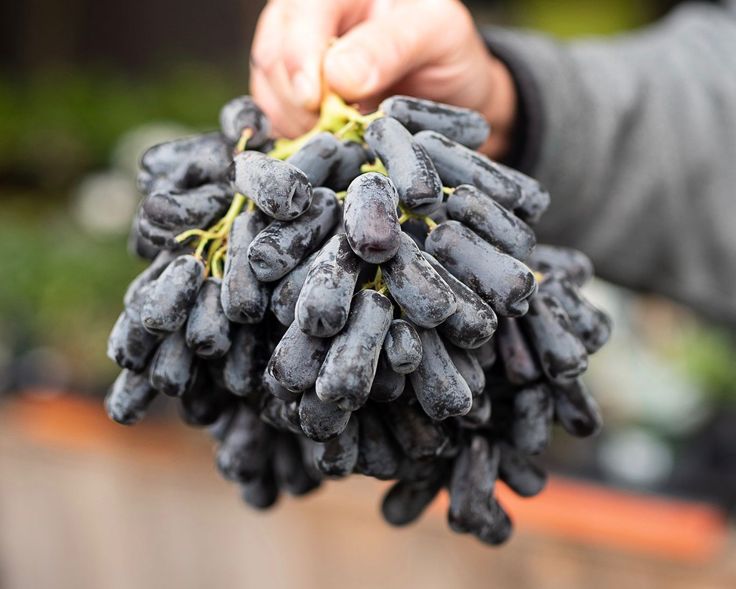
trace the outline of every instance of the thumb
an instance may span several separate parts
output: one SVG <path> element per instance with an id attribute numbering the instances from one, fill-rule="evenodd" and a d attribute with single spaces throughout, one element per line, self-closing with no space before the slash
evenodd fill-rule
<path id="1" fill-rule="evenodd" d="M 335 42 L 328 50 L 324 59 L 324 73 L 327 85 L 349 102 L 359 102 L 365 98 L 385 91 L 411 71 L 431 61 L 436 53 L 436 46 L 441 27 L 437 23 L 437 14 L 429 14 L 410 3 L 398 6 L 391 10 L 361 23 Z"/>

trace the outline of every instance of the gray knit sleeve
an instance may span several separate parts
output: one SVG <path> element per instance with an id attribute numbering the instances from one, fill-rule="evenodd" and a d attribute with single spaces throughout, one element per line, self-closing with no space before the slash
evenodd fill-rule
<path id="1" fill-rule="evenodd" d="M 610 39 L 583 40 L 565 43 L 535 33 L 497 29 L 484 30 L 490 49 L 509 65 L 518 87 L 524 116 L 525 137 L 518 165 L 546 184 L 554 201 L 539 229 L 543 241 L 577 247 L 592 256 L 600 276 L 625 286 L 664 294 L 736 326 L 736 11 L 704 3 L 683 6 L 658 24 L 636 33 Z"/>

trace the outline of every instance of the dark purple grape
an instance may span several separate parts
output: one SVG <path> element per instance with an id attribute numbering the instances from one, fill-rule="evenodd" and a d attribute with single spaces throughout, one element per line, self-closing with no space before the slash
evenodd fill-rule
<path id="1" fill-rule="evenodd" d="M 392 368 L 387 359 L 384 351 L 382 351 L 379 357 L 377 368 L 371 387 L 369 396 L 372 401 L 384 403 L 396 400 L 404 392 L 406 378 L 404 374 L 397 373 Z"/>
<path id="2" fill-rule="evenodd" d="M 176 331 L 183 327 L 186 322 L 190 311 L 196 300 L 198 292 L 205 278 L 205 268 L 201 259 L 192 255 L 187 254 L 178 257 L 170 263 L 158 278 L 153 282 L 147 292 L 141 311 L 141 319 L 144 327 L 152 333 L 160 334 L 171 333 Z"/>
<path id="3" fill-rule="evenodd" d="M 250 134 L 247 141 L 247 149 L 257 149 L 267 142 L 271 130 L 269 120 L 250 96 L 244 95 L 232 99 L 225 104 L 220 111 L 219 120 L 222 133 L 230 142 L 235 143 L 239 142 L 245 130 L 249 130 Z"/>
<path id="4" fill-rule="evenodd" d="M 199 371 L 197 381 L 180 399 L 179 414 L 183 422 L 189 426 L 198 427 L 210 426 L 217 422 L 221 415 L 226 412 L 233 404 L 234 399 L 228 391 L 218 388 L 206 378 L 201 377 L 203 371 Z"/>
<path id="5" fill-rule="evenodd" d="M 528 343 L 519 325 L 518 319 L 507 318 L 501 321 L 496 339 L 499 353 L 503 363 L 505 376 L 511 384 L 520 385 L 530 384 L 537 381 L 543 376 L 533 352 Z"/>
<path id="6" fill-rule="evenodd" d="M 430 254 L 423 251 L 423 255 L 454 293 L 457 306 L 456 311 L 443 323 L 437 327 L 443 337 L 460 348 L 473 349 L 480 347 L 492 337 L 498 325 L 498 320 L 492 308 L 467 286 L 451 274 Z"/>
<path id="7" fill-rule="evenodd" d="M 161 228 L 178 232 L 186 228 L 203 228 L 211 226 L 224 215 L 228 208 L 232 199 L 232 191 L 229 185 L 224 183 L 204 185 L 186 190 L 178 189 L 159 191 L 154 190 L 143 200 L 142 209 L 149 221 Z"/>
<path id="8" fill-rule="evenodd" d="M 383 422 L 379 413 L 372 406 L 367 406 L 357 414 L 359 422 L 359 450 L 356 468 L 356 472 L 382 480 L 388 480 L 396 477 L 400 464 L 400 453 Z"/>
<path id="9" fill-rule="evenodd" d="M 273 218 L 286 221 L 295 219 L 309 208 L 312 198 L 312 188 L 305 174 L 293 165 L 254 151 L 247 151 L 237 155 L 233 162 L 233 181 L 237 191 L 252 199 L 262 212 Z"/>
<path id="10" fill-rule="evenodd" d="M 484 392 L 474 397 L 471 409 L 467 414 L 459 418 L 459 422 L 461 423 L 463 428 L 470 429 L 476 429 L 485 427 L 489 424 L 492 414 L 492 403 L 489 395 Z"/>
<path id="11" fill-rule="evenodd" d="M 416 402 L 413 392 L 408 385 L 405 394 L 395 402 L 380 405 L 380 409 L 385 422 L 404 454 L 413 460 L 419 460 L 436 457 L 442 454 L 449 445 L 450 441 L 442 425 L 431 420 Z"/>
<path id="12" fill-rule="evenodd" d="M 325 442 L 339 435 L 347 426 L 351 413 L 340 408 L 335 403 L 323 401 L 319 398 L 313 389 L 304 392 L 299 403 L 299 418 L 302 432 L 310 439 L 319 442 Z"/>
<path id="13" fill-rule="evenodd" d="M 422 327 L 431 328 L 443 322 L 457 311 L 456 298 L 451 289 L 432 266 L 423 256 L 416 244 L 406 234 L 402 233 L 400 246 L 396 255 L 382 266 L 383 276 L 391 295 L 401 307 L 409 320 Z"/>
<path id="14" fill-rule="evenodd" d="M 530 267 L 544 274 L 551 272 L 561 272 L 577 285 L 581 287 L 593 277 L 593 265 L 589 258 L 580 251 L 569 248 L 547 245 L 538 245 L 535 249 L 528 261 Z"/>
<path id="15" fill-rule="evenodd" d="M 384 117 L 372 122 L 367 128 L 364 136 L 367 144 L 373 149 L 384 165 L 398 192 L 400 201 L 409 209 L 418 209 L 425 213 L 431 212 L 443 201 L 442 184 L 432 161 L 426 152 L 414 139 L 411 134 L 395 119 Z"/>
<path id="16" fill-rule="evenodd" d="M 211 277 L 206 279 L 199 292 L 195 303 L 190 312 L 185 331 L 187 345 L 198 356 L 206 359 L 222 357 L 227 353 L 231 346 L 230 331 L 230 324 L 223 311 L 220 300 L 221 296 L 221 279 Z"/>
<path id="17" fill-rule="evenodd" d="M 155 258 L 151 261 L 150 265 L 131 281 L 124 296 L 123 302 L 126 307 L 130 305 L 133 300 L 144 286 L 154 281 L 179 254 L 168 250 L 163 250 L 157 254 Z"/>
<path id="18" fill-rule="evenodd" d="M 523 497 L 533 497 L 542 491 L 546 483 L 547 477 L 545 472 L 519 451 L 507 443 L 502 442 L 498 444 L 500 448 L 499 478 L 505 482 L 515 493 Z"/>
<path id="19" fill-rule="evenodd" d="M 460 185 L 449 197 L 446 204 L 449 217 L 464 224 L 484 239 L 502 251 L 522 261 L 527 259 L 536 245 L 536 238 L 531 228 L 525 223 L 505 208 L 473 186 L 469 185 Z"/>
<path id="20" fill-rule="evenodd" d="M 399 247 L 401 230 L 397 213 L 398 197 L 395 187 L 389 178 L 379 173 L 367 173 L 356 178 L 349 186 L 344 204 L 344 222 L 345 232 L 352 249 L 359 257 L 371 264 L 380 264 L 389 260 L 395 255 Z"/>
<path id="21" fill-rule="evenodd" d="M 262 404 L 260 415 L 261 420 L 278 430 L 284 432 L 289 432 L 301 436 L 302 432 L 299 414 L 299 405 L 300 399 L 293 400 L 289 402 L 283 400 L 269 395 L 263 395 Z"/>
<path id="22" fill-rule="evenodd" d="M 456 221 L 447 221 L 437 226 L 429 235 L 425 244 L 427 252 L 434 256 L 451 273 L 468 286 L 489 304 L 497 314 L 504 316 L 522 316 L 528 309 L 528 298 L 536 291 L 536 283 L 533 273 L 522 263 L 498 250 L 468 228 Z"/>
<path id="23" fill-rule="evenodd" d="M 312 137 L 291 156 L 286 161 L 300 170 L 304 173 L 313 187 L 323 186 L 330 173 L 338 164 L 342 143 L 330 132 L 321 132 Z"/>
<path id="24" fill-rule="evenodd" d="M 386 358 L 393 371 L 399 374 L 408 374 L 417 369 L 422 357 L 422 346 L 421 341 L 414 327 L 406 321 L 401 319 L 397 319 L 392 321 L 383 344 Z"/>
<path id="25" fill-rule="evenodd" d="M 168 335 L 160 344 L 151 362 L 149 372 L 149 380 L 152 387 L 158 391 L 168 396 L 180 397 L 188 391 L 195 381 L 197 373 L 197 366 L 194 354 L 187 347 L 183 331 L 178 331 Z"/>
<path id="26" fill-rule="evenodd" d="M 259 419 L 258 415 L 249 407 L 242 405 L 233 419 L 221 444 L 217 450 L 216 459 L 218 468 L 224 477 L 228 480 L 239 482 L 246 482 L 254 480 L 266 470 L 273 450 L 273 431 Z"/>
<path id="27" fill-rule="evenodd" d="M 477 359 L 482 369 L 485 371 L 491 368 L 495 363 L 497 359 L 497 356 L 494 338 L 473 350 L 473 353 Z"/>
<path id="28" fill-rule="evenodd" d="M 347 323 L 342 331 L 333 339 L 317 378 L 315 389 L 320 399 L 337 403 L 341 407 L 348 410 L 356 410 L 364 404 L 369 396 L 383 342 L 391 323 L 393 308 L 388 298 L 373 290 L 363 290 L 354 296 Z"/>
<path id="29" fill-rule="evenodd" d="M 565 385 L 556 385 L 552 387 L 553 392 L 555 416 L 564 429 L 571 435 L 578 437 L 587 437 L 597 434 L 603 425 L 599 407 L 580 379 Z"/>
<path id="30" fill-rule="evenodd" d="M 459 348 L 449 343 L 444 342 L 445 347 L 453 363 L 464 380 L 467 384 L 474 398 L 483 393 L 486 384 L 486 380 L 484 372 L 478 360 L 473 353 L 465 349 Z"/>
<path id="31" fill-rule="evenodd" d="M 313 192 L 312 204 L 306 212 L 293 221 L 274 221 L 259 233 L 251 242 L 248 249 L 248 258 L 251 268 L 260 282 L 271 282 L 280 279 L 297 266 L 302 259 L 314 251 L 326 238 L 338 223 L 340 218 L 340 207 L 333 191 L 326 188 L 316 188 Z"/>
<path id="32" fill-rule="evenodd" d="M 289 390 L 296 392 L 306 391 L 314 386 L 318 379 L 318 375 L 330 345 L 330 340 L 309 335 L 303 332 L 296 322 L 291 324 L 273 352 L 268 364 L 268 372 L 283 386 Z"/>
<path id="33" fill-rule="evenodd" d="M 506 208 L 510 210 L 514 209 L 521 201 L 521 192 L 519 186 L 501 170 L 497 164 L 483 155 L 447 138 L 440 134 L 433 131 L 421 131 L 415 137 L 416 141 L 424 148 L 431 158 L 443 183 L 447 186 L 456 187 L 465 184 L 474 186 Z"/>
<path id="34" fill-rule="evenodd" d="M 271 465 L 267 465 L 265 469 L 251 480 L 240 483 L 241 497 L 246 504 L 255 509 L 260 510 L 270 509 L 278 500 L 279 496 L 278 487 L 273 469 Z"/>
<path id="35" fill-rule="evenodd" d="M 516 170 L 508 167 L 501 164 L 497 164 L 499 169 L 517 183 L 521 191 L 521 200 L 514 210 L 514 212 L 519 218 L 532 225 L 538 223 L 550 204 L 551 200 L 550 194 L 539 182 Z"/>
<path id="36" fill-rule="evenodd" d="M 384 497 L 381 508 L 382 514 L 386 522 L 394 526 L 406 526 L 416 521 L 433 501 L 443 486 L 443 478 L 434 478 L 427 481 L 418 482 L 400 481 L 396 482 L 389 490 Z"/>
<path id="37" fill-rule="evenodd" d="M 109 336 L 107 346 L 107 356 L 121 367 L 138 372 L 142 372 L 159 344 L 160 337 L 151 333 L 144 328 L 141 318 L 141 307 L 151 288 L 150 282 L 139 290 L 119 316 Z"/>
<path id="38" fill-rule="evenodd" d="M 396 119 L 412 133 L 426 130 L 438 132 L 448 138 L 472 149 L 476 149 L 484 144 L 490 133 L 490 126 L 481 114 L 473 110 L 413 97 L 396 95 L 386 99 L 379 105 L 379 111 L 385 115 Z"/>
<path id="39" fill-rule="evenodd" d="M 418 333 L 422 343 L 423 357 L 416 371 L 412 372 L 409 377 L 417 398 L 425 412 L 429 417 L 435 420 L 443 420 L 449 417 L 464 415 L 470 411 L 473 397 L 468 385 L 454 364 L 438 333 L 433 329 L 419 329 Z"/>
<path id="40" fill-rule="evenodd" d="M 295 319 L 295 310 L 298 298 L 305 280 L 309 271 L 311 264 L 320 252 L 315 252 L 299 263 L 294 269 L 281 279 L 271 294 L 271 311 L 277 319 L 282 325 L 289 326 Z"/>
<path id="41" fill-rule="evenodd" d="M 143 419 L 150 405 L 158 393 L 150 386 L 147 373 L 136 373 L 130 370 L 124 369 L 115 380 L 105 399 L 105 410 L 110 419 L 122 425 L 134 425 Z"/>
<path id="42" fill-rule="evenodd" d="M 319 487 L 320 481 L 311 477 L 304 466 L 301 449 L 299 444 L 294 437 L 286 435 L 279 435 L 276 440 L 273 462 L 273 467 L 278 487 L 293 496 L 303 496 Z"/>
<path id="43" fill-rule="evenodd" d="M 264 392 L 286 402 L 298 401 L 300 397 L 299 394 L 291 391 L 284 387 L 266 370 L 265 370 L 261 376 L 261 386 Z"/>
<path id="44" fill-rule="evenodd" d="M 357 463 L 359 448 L 358 444 L 359 428 L 357 416 L 351 416 L 344 430 L 336 437 L 324 443 L 314 443 L 314 462 L 320 472 L 329 477 L 344 477 L 352 473 Z"/>
<path id="45" fill-rule="evenodd" d="M 565 383 L 574 380 L 586 370 L 588 365 L 588 357 L 584 346 L 573 331 L 568 317 L 559 302 L 552 296 L 544 292 L 538 292 L 531 300 L 528 314 L 521 320 L 529 338 L 529 343 L 534 351 L 544 373 L 552 381 Z"/>
<path id="46" fill-rule="evenodd" d="M 231 393 L 240 397 L 251 397 L 259 390 L 261 366 L 258 356 L 258 346 L 260 337 L 255 327 L 248 325 L 235 326 L 231 334 L 231 346 L 225 358 L 222 372 L 223 384 Z"/>
<path id="47" fill-rule="evenodd" d="M 269 291 L 267 286 L 259 282 L 248 261 L 248 249 L 252 241 L 265 227 L 265 221 L 259 213 L 244 211 L 237 216 L 231 228 L 228 241 L 228 248 L 221 290 L 221 302 L 224 313 L 231 322 L 254 324 L 262 321 L 268 306 L 269 298 Z"/>
<path id="48" fill-rule="evenodd" d="M 303 331 L 314 336 L 323 337 L 330 337 L 338 333 L 344 326 L 348 318 L 351 301 L 361 266 L 361 261 L 352 251 L 344 234 L 339 234 L 332 237 L 323 247 L 312 263 L 299 295 L 295 310 L 296 322 Z"/>
<path id="49" fill-rule="evenodd" d="M 360 143 L 350 141 L 343 141 L 338 149 L 338 159 L 327 179 L 324 181 L 324 185 L 328 186 L 334 190 L 339 191 L 346 190 L 350 183 L 361 174 L 361 167 L 370 159 L 366 150 Z"/>
<path id="50" fill-rule="evenodd" d="M 545 384 L 541 383 L 523 389 L 517 392 L 513 400 L 513 419 L 510 433 L 510 437 L 514 447 L 525 454 L 533 455 L 541 453 L 548 445 L 550 439 L 553 414 L 553 406 L 550 391 Z"/>
<path id="51" fill-rule="evenodd" d="M 593 354 L 605 345 L 611 334 L 612 324 L 609 316 L 591 304 L 581 293 L 578 286 L 561 273 L 557 272 L 547 273 L 540 284 L 541 290 L 550 294 L 556 298 L 562 306 L 569 318 L 572 329 L 579 338 L 589 354 Z"/>

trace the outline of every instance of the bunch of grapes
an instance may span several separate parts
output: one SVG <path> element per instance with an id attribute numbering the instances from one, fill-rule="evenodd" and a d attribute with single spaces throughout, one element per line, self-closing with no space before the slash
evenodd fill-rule
<path id="1" fill-rule="evenodd" d="M 524 497 L 541 492 L 546 475 L 532 459 L 548 445 L 554 420 L 575 437 L 592 435 L 601 425 L 598 408 L 578 377 L 587 369 L 587 357 L 603 345 L 610 334 L 610 320 L 583 297 L 580 288 L 593 274 L 589 260 L 578 251 L 538 245 L 532 228 L 549 204 L 549 194 L 534 180 L 474 151 L 488 139 L 488 123 L 472 111 L 399 95 L 385 100 L 375 114 L 363 115 L 332 94 L 325 100 L 317 127 L 297 140 L 270 140 L 268 119 L 247 95 L 228 102 L 220 113 L 220 131 L 158 145 L 143 155 L 138 185 L 144 196 L 134 222 L 130 244 L 152 264 L 130 284 L 124 298 L 125 306 L 109 338 L 108 355 L 123 369 L 105 401 L 110 418 L 125 425 L 139 421 L 157 394 L 174 397 L 186 424 L 207 427 L 217 443 L 216 463 L 223 476 L 239 485 L 245 502 L 260 509 L 272 506 L 281 492 L 299 496 L 317 489 L 324 480 L 359 474 L 393 482 L 382 503 L 382 513 L 389 523 L 402 526 L 416 520 L 443 487 L 450 494 L 450 527 L 496 545 L 509 538 L 512 523 L 493 493 L 497 478 Z"/>

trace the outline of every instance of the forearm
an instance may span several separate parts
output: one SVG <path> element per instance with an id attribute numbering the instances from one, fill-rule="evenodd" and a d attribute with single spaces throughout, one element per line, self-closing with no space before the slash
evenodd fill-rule
<path id="1" fill-rule="evenodd" d="M 661 23 L 642 32 L 608 41 L 583 41 L 564 44 L 539 35 L 487 30 L 490 47 L 508 66 L 516 81 L 525 133 L 516 163 L 525 171 L 540 179 L 552 192 L 553 204 L 539 228 L 543 240 L 575 246 L 592 256 L 601 275 L 620 284 L 665 294 L 736 325 L 736 196 L 732 193 L 736 182 L 736 15 L 726 9 L 702 5 L 686 7 Z"/>

